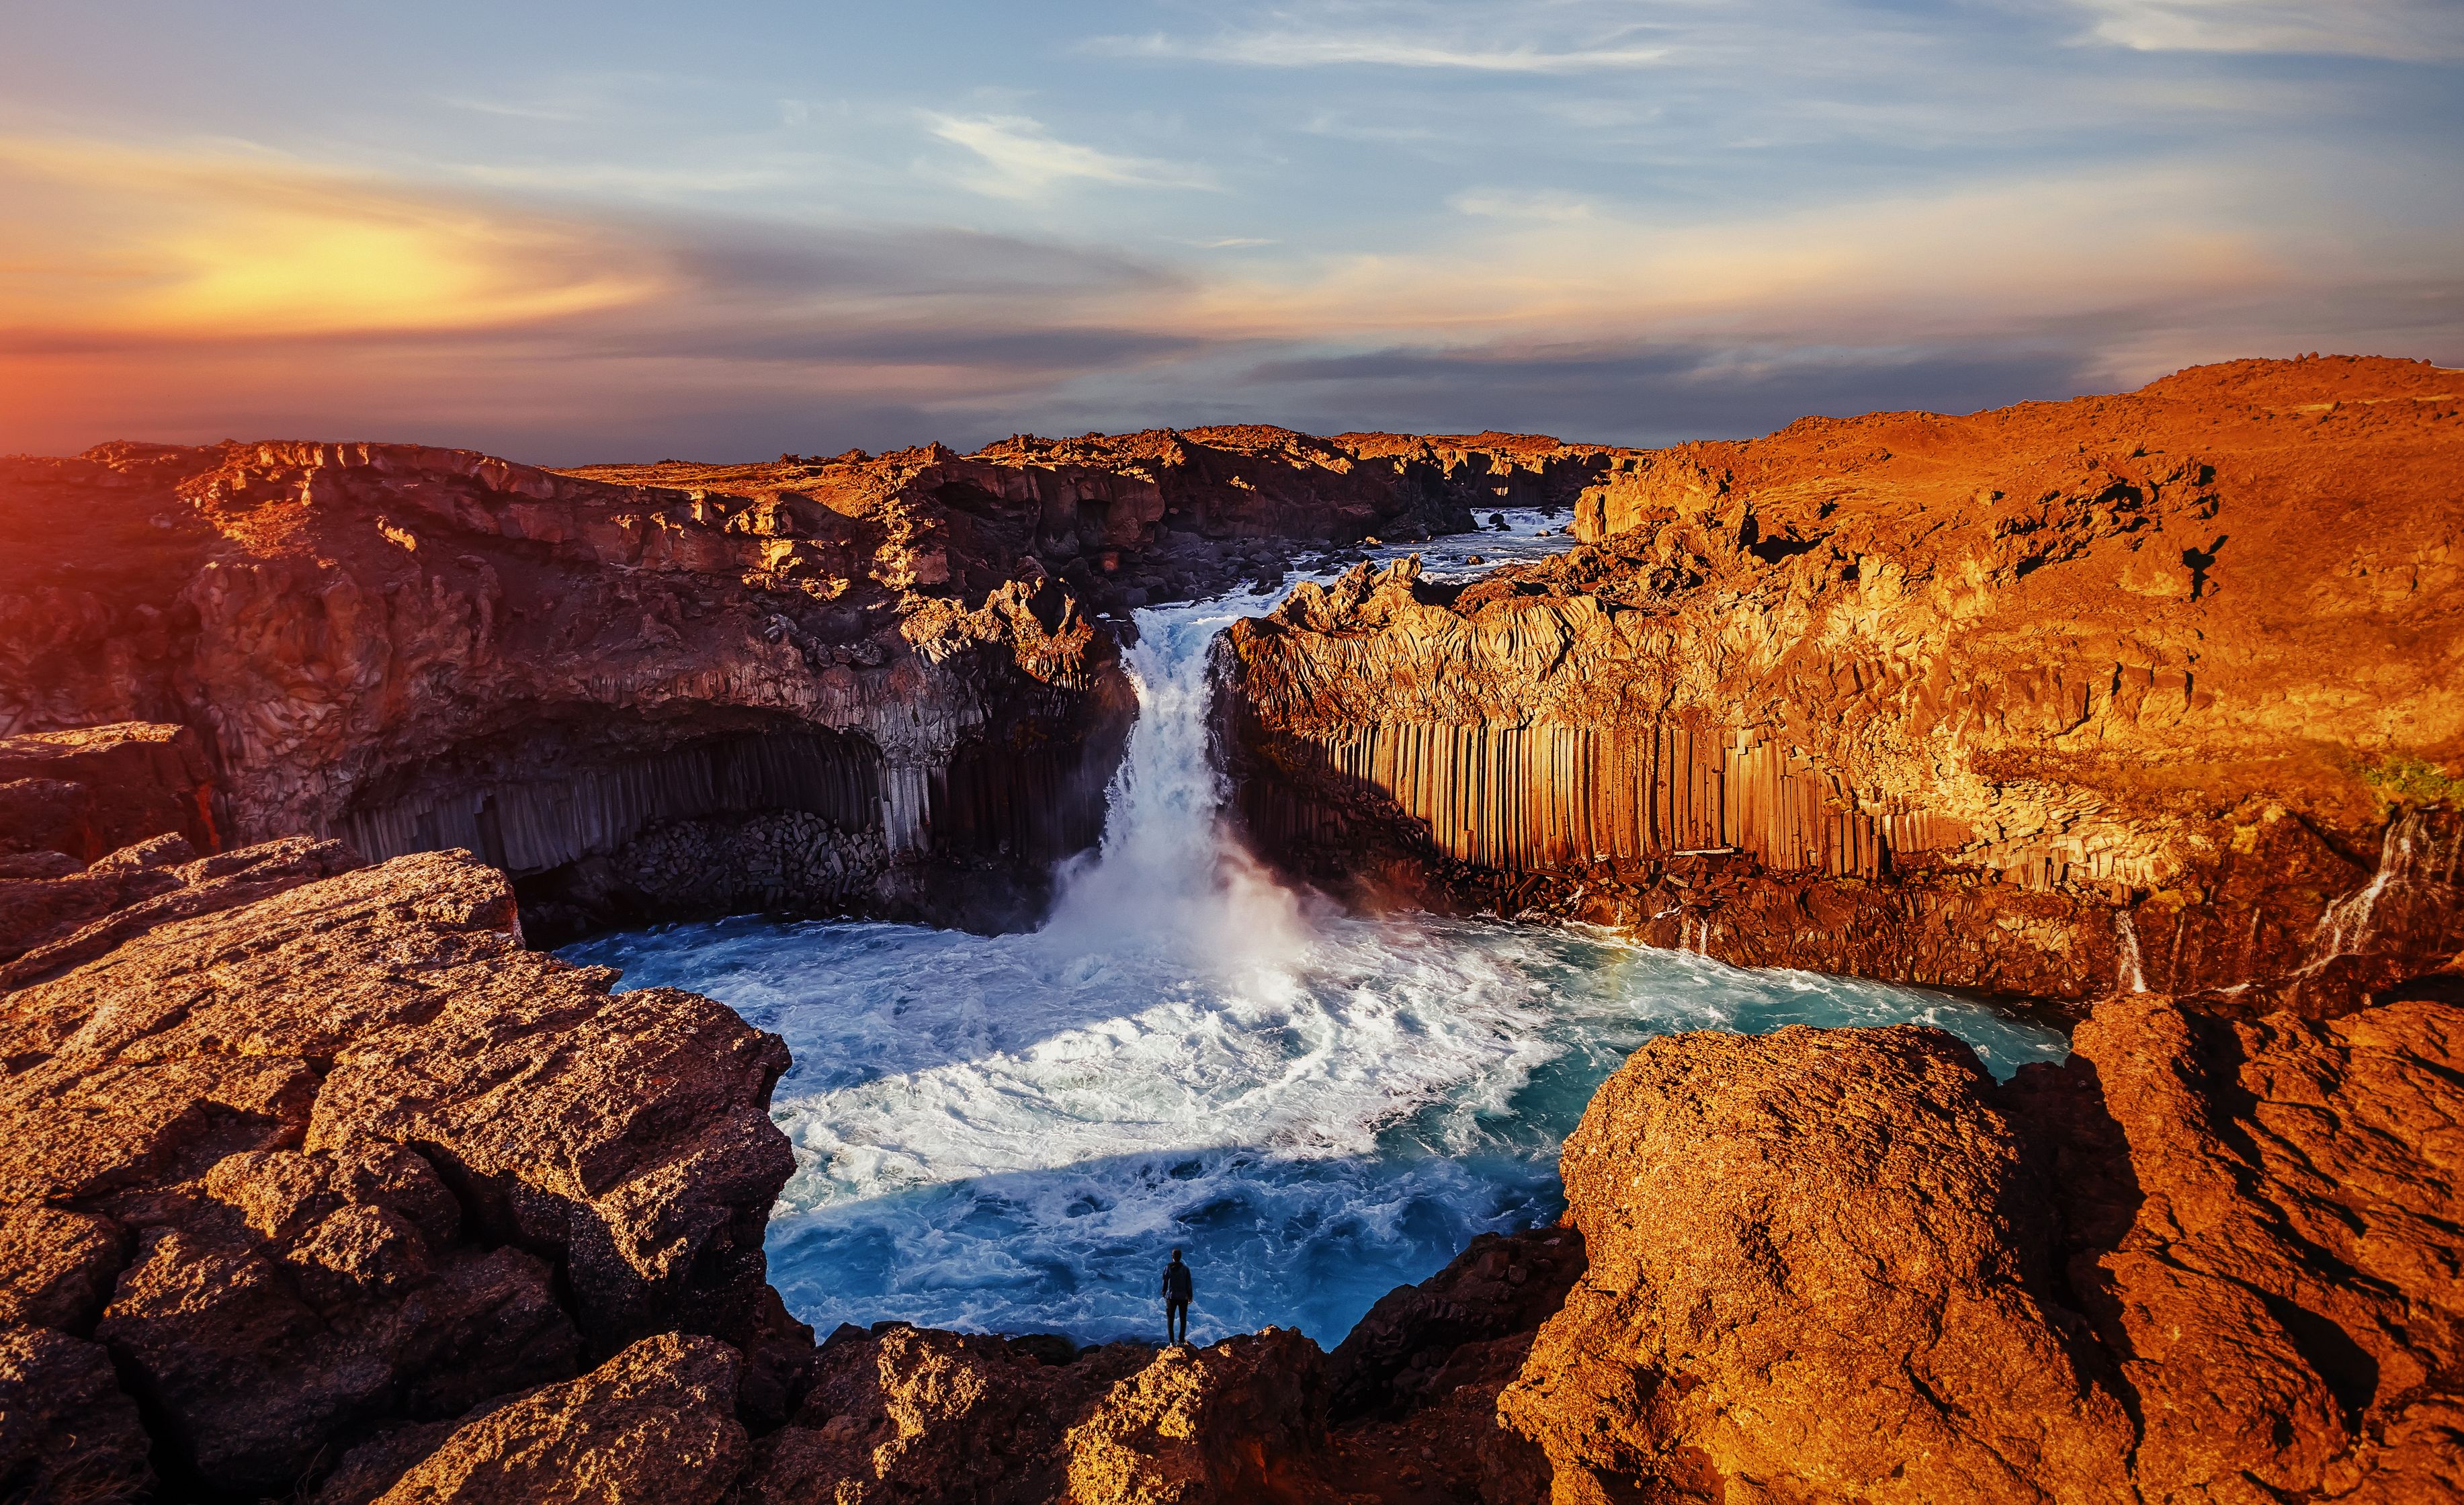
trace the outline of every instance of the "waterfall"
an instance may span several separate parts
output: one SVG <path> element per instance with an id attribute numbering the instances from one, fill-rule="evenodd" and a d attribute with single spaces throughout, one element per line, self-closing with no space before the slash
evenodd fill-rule
<path id="1" fill-rule="evenodd" d="M 2127 910 L 2116 910 L 2117 950 L 2117 992 L 2143 993 L 2147 992 L 2142 950 L 2132 916 Z"/>
<path id="2" fill-rule="evenodd" d="M 1138 610 L 1133 617 L 1139 634 L 1123 660 L 1140 707 L 1124 760 L 1109 791 L 1104 839 L 1096 855 L 1064 874 L 1061 898 L 1044 934 L 1060 944 L 1092 953 L 1132 946 L 1177 950 L 1189 958 L 1222 965 L 1275 965 L 1305 947 L 1309 930 L 1300 897 L 1283 885 L 1248 852 L 1222 818 L 1226 789 L 1211 753 L 1209 647 L 1225 625 L 1263 603 L 1244 595 L 1192 604 Z"/>
<path id="3" fill-rule="evenodd" d="M 2388 825 L 2376 871 L 2363 887 L 2329 904 L 2314 928 L 2302 972 L 2315 972 L 2337 957 L 2389 949 L 2439 949 L 2454 931 L 2458 912 L 2457 885 L 2464 873 L 2464 833 L 2452 817 L 2438 818 L 2429 811 L 2408 811 Z"/>

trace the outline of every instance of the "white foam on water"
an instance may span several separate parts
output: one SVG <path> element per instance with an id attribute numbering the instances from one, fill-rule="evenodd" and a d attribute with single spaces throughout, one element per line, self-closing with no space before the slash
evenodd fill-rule
<path id="1" fill-rule="evenodd" d="M 1207 756 L 1205 647 L 1221 626 L 1268 601 L 1242 597 L 1137 613 L 1139 640 L 1125 657 L 1142 703 L 1098 858 L 1067 876 L 1051 923 L 1035 934 L 988 937 L 913 926 L 743 919 L 601 937 L 564 954 L 626 971 L 627 986 L 681 986 L 717 997 L 787 1039 L 796 1060 L 773 1106 L 798 1165 L 771 1224 L 772 1277 L 797 1314 L 822 1328 L 891 1319 L 957 1329 L 1063 1332 L 1086 1341 L 1160 1334 L 1155 1280 L 1170 1246 L 1186 1248 L 1198 1283 L 1197 1334 L 1292 1324 L 1331 1345 L 1380 1294 L 1431 1274 L 1479 1231 L 1531 1226 L 1559 1211 L 1554 1155 L 1598 1082 L 1649 1036 L 1681 1030 L 1928 1021 L 1962 1034 L 1997 1073 L 2063 1052 L 2059 1034 L 1941 993 L 1805 973 L 1740 971 L 1693 954 L 1649 949 L 1589 927 L 1337 914 L 1278 884 L 1221 825 L 1219 781 Z M 1446 541 L 1452 553 L 1503 552 L 1494 534 Z M 1536 551 L 1541 520 L 1518 514 L 1513 544 Z"/>

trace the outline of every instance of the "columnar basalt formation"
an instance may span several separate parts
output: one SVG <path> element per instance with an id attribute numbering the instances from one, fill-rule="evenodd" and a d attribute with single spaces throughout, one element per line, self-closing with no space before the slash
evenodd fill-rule
<path id="1" fill-rule="evenodd" d="M 1015 923 L 1029 917 L 1052 862 L 1093 843 L 1132 706 L 1111 639 L 1089 615 L 1279 574 L 1292 546 L 1467 527 L 1470 505 L 1544 492 L 1567 504 L 1610 455 L 1524 440 L 1503 449 L 1361 435 L 1366 450 L 1272 428 L 1014 440 L 967 457 L 939 448 L 726 468 L 676 463 L 555 473 L 465 451 L 374 444 L 107 445 L 73 460 L 0 460 L 0 812 L 12 829 L 60 826 L 37 843 L 90 860 L 161 828 L 183 829 L 198 850 L 299 833 L 340 838 L 371 858 L 461 846 L 517 875 L 541 930 L 778 905 Z M 95 829 L 46 743 L 107 724 L 187 726 L 189 737 L 157 749 L 212 795 L 191 817 L 127 832 Z"/>
<path id="2" fill-rule="evenodd" d="M 1246 823 L 1265 852 L 1331 885 L 1472 907 L 1554 908 L 1730 958 L 2077 999 L 2113 992 L 2248 990 L 2237 1006 L 2343 1007 L 2464 946 L 2464 375 L 2411 361 L 2336 360 L 2203 367 L 2130 394 L 1948 419 L 1921 413 L 1803 422 L 1769 439 L 1617 457 L 1577 511 L 1586 547 L 1455 588 L 1365 567 L 1225 636 L 1226 733 Z"/>
<path id="3" fill-rule="evenodd" d="M 1442 441 L 1220 430 L 755 468 L 692 490 L 386 447 L 107 447 L 77 463 L 10 462 L 82 554 L 7 518 L 0 826 L 0 1498 L 448 1502 L 1250 1501 L 2403 1501 L 2452 1498 L 2464 1466 L 2464 936 L 2458 933 L 2453 375 L 2380 361 L 2191 372 L 2131 399 L 1953 421 L 1894 417 L 1645 457 L 1487 435 Z M 814 1343 L 767 1283 L 761 1237 L 792 1159 L 766 1109 L 785 1048 L 715 1002 L 530 950 L 513 878 L 548 919 L 761 901 L 880 904 L 908 884 L 981 883 L 1086 836 L 1069 813 L 1127 710 L 1087 606 L 1252 562 L 1194 539 L 1403 533 L 1480 498 L 1582 502 L 1585 551 L 1456 590 L 1362 571 L 1233 636 L 1221 663 L 1246 820 L 1276 853 L 1398 892 L 1583 912 L 1733 955 L 2102 998 L 2077 1027 L 2073 1058 L 1995 1083 L 1954 1037 L 1920 1027 L 1661 1038 L 1604 1084 L 1566 1149 L 1567 1225 L 1478 1240 L 1443 1272 L 1385 1298 L 1333 1353 L 1274 1329 L 1189 1351 L 875 1327 Z"/>

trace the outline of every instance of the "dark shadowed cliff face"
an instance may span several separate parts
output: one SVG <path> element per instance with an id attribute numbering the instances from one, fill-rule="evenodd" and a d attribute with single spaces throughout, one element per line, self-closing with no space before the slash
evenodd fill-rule
<path id="1" fill-rule="evenodd" d="M 2185 372 L 2136 394 L 1947 419 L 1919 413 L 1804 422 L 1770 439 L 1621 457 L 1579 505 L 1586 548 L 1454 589 L 1364 569 L 1226 637 L 1227 727 L 1250 828 L 1269 854 L 1352 891 L 1598 917 L 1732 959 L 2074 998 L 2136 988 L 2181 992 L 2263 984 L 2239 1004 L 2337 1009 L 2464 946 L 2457 795 L 2464 790 L 2464 374 L 2389 360 L 2245 363 Z"/>
<path id="2" fill-rule="evenodd" d="M 464 451 L 382 445 L 105 446 L 77 459 L 0 462 L 0 736 L 130 722 L 191 727 L 217 791 L 192 839 L 208 844 L 304 833 L 342 838 L 367 857 L 463 846 L 516 875 L 539 930 L 774 906 L 1015 923 L 1029 917 L 1052 862 L 1093 843 L 1132 706 L 1111 638 L 1088 614 L 1279 573 L 1290 543 L 1466 526 L 1468 505 L 1545 492 L 1569 503 L 1608 454 L 1518 440 L 1528 454 L 1365 435 L 1363 451 L 1281 430 L 1208 430 L 1064 442 L 1019 439 L 969 458 L 935 447 L 884 457 L 724 468 L 671 464 L 558 474 Z M 0 801 L 63 830 L 48 842 L 91 858 L 118 846 L 33 766 L 30 743 L 0 765 Z"/>

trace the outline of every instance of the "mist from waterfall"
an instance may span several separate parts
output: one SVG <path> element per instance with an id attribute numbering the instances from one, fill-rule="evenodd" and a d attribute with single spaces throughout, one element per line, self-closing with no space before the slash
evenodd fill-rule
<path id="1" fill-rule="evenodd" d="M 1123 656 L 1140 704 L 1124 760 L 1111 786 L 1104 840 L 1098 851 L 1062 875 L 1059 899 L 1042 935 L 1048 946 L 1084 953 L 1159 949 L 1212 969 L 1270 968 L 1297 958 L 1309 934 L 1302 898 L 1271 875 L 1228 830 L 1223 815 L 1224 788 L 1210 747 L 1209 646 L 1226 625 L 1269 604 L 1256 596 L 1237 595 L 1194 606 L 1138 610 L 1133 617 L 1138 636 Z"/>

